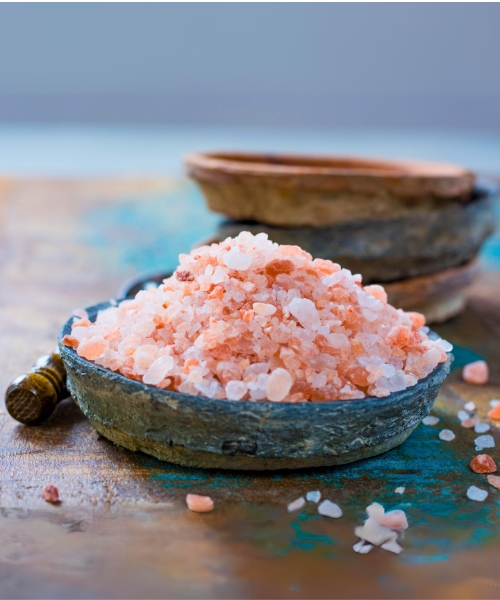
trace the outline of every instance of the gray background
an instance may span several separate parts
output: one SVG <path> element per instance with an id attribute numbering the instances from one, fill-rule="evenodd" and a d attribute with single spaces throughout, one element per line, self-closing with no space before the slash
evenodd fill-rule
<path id="1" fill-rule="evenodd" d="M 0 9 L 0 121 L 93 122 L 126 122 L 180 124 L 275 125 L 468 129 L 500 132 L 500 4 L 303 4 L 1 4 Z"/>

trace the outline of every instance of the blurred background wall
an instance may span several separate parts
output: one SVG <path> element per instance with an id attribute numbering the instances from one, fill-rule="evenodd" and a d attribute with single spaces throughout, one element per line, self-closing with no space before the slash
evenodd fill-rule
<path id="1" fill-rule="evenodd" d="M 304 126 L 395 128 L 428 128 L 500 132 L 500 3 L 320 4 L 1 4 L 0 9 L 0 122 L 90 122 Z"/>

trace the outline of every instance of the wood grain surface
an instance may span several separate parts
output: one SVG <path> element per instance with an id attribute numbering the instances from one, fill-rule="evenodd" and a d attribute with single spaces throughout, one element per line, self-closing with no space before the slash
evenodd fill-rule
<path id="1" fill-rule="evenodd" d="M 0 598 L 8 598 L 432 598 L 500 598 L 500 577 L 497 566 L 500 547 L 500 493 L 467 467 L 474 454 L 474 431 L 461 428 L 457 414 L 467 400 L 475 400 L 484 419 L 491 399 L 500 397 L 500 271 L 483 272 L 471 292 L 468 307 L 462 316 L 437 328 L 439 333 L 455 344 L 456 367 L 444 386 L 433 412 L 442 419 L 436 427 L 419 426 L 402 446 L 382 456 L 343 467 L 267 474 L 196 470 L 172 466 L 145 455 L 118 448 L 97 434 L 70 398 L 62 402 L 45 425 L 29 429 L 11 420 L 0 402 Z M 162 271 L 176 266 L 176 256 L 213 231 L 216 220 L 204 211 L 203 202 L 193 187 L 183 182 L 138 179 L 117 181 L 31 180 L 0 182 L 0 360 L 2 395 L 11 379 L 26 371 L 39 356 L 53 349 L 59 329 L 73 309 L 113 297 L 124 279 L 140 271 Z M 375 548 L 367 557 L 353 553 L 354 529 L 365 517 L 364 508 L 373 501 L 407 511 L 410 524 L 403 541 L 404 551 L 399 557 Z M 310 502 L 303 511 L 287 514 L 285 504 L 316 488 L 343 508 L 344 516 L 338 521 L 320 517 Z M 489 360 L 492 381 L 486 386 L 474 387 L 461 381 L 460 366 L 480 356 Z M 211 494 L 217 507 L 211 514 L 201 515 L 187 511 L 184 499 L 187 492 Z M 42 488 L 50 483 L 60 488 L 61 504 L 49 505 L 41 499 Z M 484 504 L 467 500 L 465 493 L 471 484 L 490 491 Z M 438 440 L 439 429 L 446 427 L 455 431 L 457 439 L 449 443 Z M 500 431 L 492 424 L 496 445 L 489 453 L 500 463 Z M 393 493 L 398 485 L 407 488 L 403 496 Z"/>

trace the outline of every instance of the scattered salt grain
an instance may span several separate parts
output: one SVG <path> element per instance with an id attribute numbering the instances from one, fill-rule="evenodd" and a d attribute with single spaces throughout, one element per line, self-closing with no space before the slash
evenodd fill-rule
<path id="1" fill-rule="evenodd" d="M 195 494 L 187 494 L 186 498 L 186 502 L 189 509 L 194 512 L 201 512 L 199 513 L 211 512 L 214 508 L 214 503 L 212 499 L 208 496 L 203 496 Z"/>
<path id="2" fill-rule="evenodd" d="M 462 375 L 464 380 L 468 383 L 476 385 L 482 385 L 488 382 L 489 372 L 487 362 L 480 360 L 467 364 L 463 369 Z"/>
<path id="3" fill-rule="evenodd" d="M 470 417 L 469 413 L 463 410 L 460 410 L 457 415 L 460 421 L 463 421 L 469 418 Z"/>
<path id="4" fill-rule="evenodd" d="M 432 426 L 437 424 L 439 422 L 439 418 L 435 416 L 426 416 L 422 421 L 423 424 L 428 426 Z"/>
<path id="5" fill-rule="evenodd" d="M 42 497 L 46 502 L 53 503 L 58 503 L 59 501 L 59 491 L 57 487 L 53 485 L 50 484 L 46 486 L 42 492 Z"/>
<path id="6" fill-rule="evenodd" d="M 469 418 L 461 422 L 461 426 L 465 428 L 473 428 L 476 424 L 478 422 L 476 418 Z"/>
<path id="7" fill-rule="evenodd" d="M 321 492 L 319 491 L 311 491 L 306 494 L 306 500 L 309 501 L 317 503 L 320 501 L 321 497 Z"/>
<path id="8" fill-rule="evenodd" d="M 489 424 L 482 422 L 477 422 L 474 427 L 474 431 L 477 433 L 484 433 L 490 430 L 490 428 L 491 428 Z"/>
<path id="9" fill-rule="evenodd" d="M 480 447 L 481 449 L 486 448 L 491 448 L 495 447 L 495 442 L 494 438 L 490 435 L 481 435 L 474 440 L 477 447 Z"/>
<path id="10" fill-rule="evenodd" d="M 500 400 L 498 399 L 492 399 L 490 402 L 490 406 L 493 407 L 497 407 L 495 406 L 500 405 Z"/>
<path id="11" fill-rule="evenodd" d="M 378 503 L 373 503 L 365 509 L 369 517 L 362 526 L 355 528 L 355 535 L 368 543 L 379 546 L 386 550 L 399 554 L 402 550 L 397 541 L 398 537 L 408 526 L 406 515 L 403 510 L 398 510 L 390 511 L 386 513 L 383 506 Z M 356 546 L 362 548 L 359 542 Z"/>
<path id="12" fill-rule="evenodd" d="M 318 513 L 323 516 L 326 516 L 332 518 L 340 518 L 343 513 L 340 507 L 336 504 L 328 500 L 324 500 L 318 507 Z"/>
<path id="13" fill-rule="evenodd" d="M 84 310 L 77 311 L 73 321 L 70 341 L 78 355 L 103 367 L 138 381 L 187 394 L 240 401 L 313 402 L 360 399 L 370 396 L 383 397 L 416 384 L 447 359 L 448 343 L 431 336 L 423 315 L 397 310 L 388 303 L 382 286 L 362 286 L 360 277 L 328 260 L 316 259 L 296 246 L 281 246 L 270 241 L 265 234 L 242 232 L 236 238 L 196 249 L 180 256 L 179 269 L 157 287 L 138 292 L 136 296 L 99 312 L 93 324 Z M 254 365 L 265 365 L 265 371 L 249 371 Z"/>
<path id="14" fill-rule="evenodd" d="M 395 489 L 395 493 L 400 494 L 404 494 L 405 490 L 405 487 L 398 487 Z"/>
<path id="15" fill-rule="evenodd" d="M 304 507 L 306 503 L 305 499 L 302 497 L 300 497 L 287 505 L 287 511 L 289 512 L 293 512 L 300 509 Z"/>
<path id="16" fill-rule="evenodd" d="M 479 488 L 475 486 L 472 486 L 468 488 L 467 493 L 467 497 L 472 500 L 480 502 L 484 501 L 487 497 L 488 496 L 488 492 Z"/>
<path id="17" fill-rule="evenodd" d="M 467 412 L 472 413 L 476 410 L 476 406 L 474 402 L 470 401 L 464 405 L 464 408 Z"/>
<path id="18" fill-rule="evenodd" d="M 490 475 L 488 475 L 487 478 L 488 482 L 494 487 L 500 490 L 500 476 Z"/>
<path id="19" fill-rule="evenodd" d="M 396 540 L 391 540 L 381 545 L 381 548 L 387 551 L 388 551 L 392 552 L 396 554 L 400 554 L 402 552 L 403 548 L 398 544 Z"/>
<path id="20" fill-rule="evenodd" d="M 360 540 L 360 541 L 355 544 L 354 543 L 353 550 L 356 552 L 360 554 L 366 554 L 371 551 L 374 547 L 372 544 L 367 544 L 364 540 Z"/>
<path id="21" fill-rule="evenodd" d="M 486 454 L 482 454 L 477 456 L 473 458 L 470 464 L 471 469 L 476 473 L 485 474 L 493 473 L 497 471 L 497 467 L 492 457 Z"/>
<path id="22" fill-rule="evenodd" d="M 493 406 L 493 408 L 488 412 L 488 416 L 490 419 L 499 420 L 500 418 L 500 404 L 497 404 Z"/>
<path id="23" fill-rule="evenodd" d="M 452 431 L 447 429 L 443 429 L 439 434 L 439 438 L 444 441 L 452 441 L 454 440 L 456 436 L 455 435 Z"/>

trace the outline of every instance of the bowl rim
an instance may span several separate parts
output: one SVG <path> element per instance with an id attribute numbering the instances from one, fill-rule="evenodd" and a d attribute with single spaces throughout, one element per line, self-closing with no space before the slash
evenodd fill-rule
<path id="1" fill-rule="evenodd" d="M 407 396 L 416 392 L 420 384 L 436 377 L 440 371 L 445 370 L 443 382 L 449 372 L 450 366 L 454 359 L 453 354 L 448 352 L 446 361 L 438 364 L 434 370 L 423 379 L 419 379 L 416 385 L 383 397 L 368 396 L 362 399 L 291 403 L 287 402 L 274 402 L 266 400 L 256 402 L 244 401 L 234 401 L 224 398 L 209 398 L 201 395 L 197 396 L 176 391 L 162 389 L 127 377 L 122 374 L 103 367 L 78 355 L 74 348 L 63 345 L 61 341 L 64 336 L 71 333 L 71 325 L 75 317 L 71 316 L 64 324 L 60 332 L 58 342 L 61 357 L 70 361 L 86 369 L 91 369 L 118 382 L 125 383 L 133 388 L 137 392 L 146 393 L 157 402 L 164 398 L 167 403 L 173 400 L 184 401 L 188 400 L 192 407 L 194 402 L 202 409 L 212 405 L 214 408 L 247 411 L 250 405 L 252 410 L 267 412 L 275 410 L 281 412 L 286 408 L 292 407 L 299 412 L 324 410 L 325 411 L 337 410 L 353 404 L 360 406 L 364 404 L 367 408 L 380 407 L 403 399 Z M 85 308 L 92 322 L 97 316 L 98 312 L 123 301 L 123 299 L 104 302 Z"/>
<path id="2" fill-rule="evenodd" d="M 434 181 L 468 179 L 472 189 L 476 178 L 475 173 L 457 164 L 442 162 L 404 159 L 376 158 L 353 155 L 249 152 L 228 150 L 215 150 L 211 151 L 193 152 L 184 156 L 184 163 L 189 174 L 196 179 L 204 172 L 218 172 L 236 175 L 248 175 L 258 177 L 269 177 L 312 176 L 345 178 L 354 177 L 382 180 L 397 180 L 408 179 Z"/>

